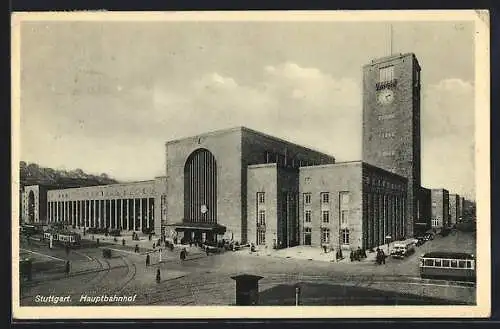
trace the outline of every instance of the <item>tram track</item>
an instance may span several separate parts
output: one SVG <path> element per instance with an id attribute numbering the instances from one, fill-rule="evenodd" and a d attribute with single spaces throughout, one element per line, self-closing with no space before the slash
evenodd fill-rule
<path id="1" fill-rule="evenodd" d="M 169 285 L 161 288 L 157 287 L 147 293 L 146 304 L 150 305 L 159 304 L 164 304 L 183 305 L 183 303 L 199 305 L 199 296 L 206 294 L 212 294 L 217 299 L 218 292 L 222 292 L 226 293 L 229 289 L 233 294 L 234 285 L 233 281 L 228 281 L 227 277 L 210 280 L 200 280 L 193 282 L 180 282 L 175 279 L 171 281 Z M 332 284 L 336 284 L 348 286 L 360 286 L 389 283 L 402 284 L 412 284 L 419 285 L 426 281 L 428 282 L 431 280 L 407 276 L 393 276 L 382 278 L 375 276 L 357 276 L 353 275 L 341 278 L 330 276 L 315 275 L 263 274 L 264 278 L 260 282 L 262 286 L 272 286 L 282 284 L 295 284 L 303 282 L 311 283 Z M 442 285 L 445 281 L 450 286 L 458 286 L 469 283 L 458 281 L 433 280 L 435 281 L 426 285 Z M 400 299 L 403 301 L 404 297 Z"/>

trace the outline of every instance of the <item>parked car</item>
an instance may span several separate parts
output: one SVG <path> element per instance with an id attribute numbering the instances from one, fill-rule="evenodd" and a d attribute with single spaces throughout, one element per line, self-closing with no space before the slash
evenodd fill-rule
<path id="1" fill-rule="evenodd" d="M 432 233 L 428 233 L 424 235 L 424 238 L 427 240 L 425 241 L 433 240 L 434 237 Z"/>
<path id="2" fill-rule="evenodd" d="M 410 239 L 403 241 L 394 243 L 393 248 L 390 254 L 393 258 L 397 258 L 401 259 L 410 255 L 414 253 L 415 249 L 414 250 L 415 244 L 415 239 Z"/>
<path id="3" fill-rule="evenodd" d="M 416 238 L 417 242 L 416 241 L 416 246 L 420 246 L 424 244 L 427 241 L 425 237 L 424 236 L 420 236 Z"/>

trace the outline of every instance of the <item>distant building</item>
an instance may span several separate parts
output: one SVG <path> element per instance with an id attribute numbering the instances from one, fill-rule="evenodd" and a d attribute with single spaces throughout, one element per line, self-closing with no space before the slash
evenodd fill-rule
<path id="1" fill-rule="evenodd" d="M 460 196 L 456 194 L 450 194 L 449 197 L 449 204 L 450 222 L 450 226 L 454 226 L 458 222 L 460 215 L 460 211 L 459 206 L 460 208 Z"/>
<path id="2" fill-rule="evenodd" d="M 431 225 L 433 229 L 440 229 L 449 227 L 449 194 L 448 190 L 444 189 L 431 189 L 431 203 L 432 201 L 431 210 Z"/>
<path id="3" fill-rule="evenodd" d="M 161 202 L 165 193 L 164 188 L 165 180 L 162 176 L 154 180 L 139 182 L 61 189 L 55 189 L 38 185 L 26 186 L 23 198 L 24 206 L 24 223 L 42 223 L 46 224 L 61 222 L 80 228 L 96 227 L 114 229 L 135 230 L 152 229 L 160 233 Z"/>
<path id="4" fill-rule="evenodd" d="M 418 198 L 421 185 L 421 152 L 420 129 L 420 73 L 421 69 L 415 54 L 407 53 L 376 59 L 363 67 L 363 108 L 362 159 L 366 162 L 402 176 L 408 179 L 408 197 L 406 229 L 406 236 L 413 236 L 414 227 L 418 219 Z"/>
<path id="5" fill-rule="evenodd" d="M 431 207 L 431 190 L 423 187 L 421 187 L 419 192 L 418 205 L 418 216 L 417 220 L 415 224 L 415 233 L 422 234 L 428 230 L 432 227 L 431 220 L 432 216 Z"/>

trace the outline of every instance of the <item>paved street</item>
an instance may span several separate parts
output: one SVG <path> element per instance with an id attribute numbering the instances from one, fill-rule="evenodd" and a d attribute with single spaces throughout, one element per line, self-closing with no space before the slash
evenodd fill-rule
<path id="1" fill-rule="evenodd" d="M 68 254 L 62 249 L 49 249 L 45 244 L 35 243 L 21 246 L 23 257 L 28 254 L 35 255 L 37 260 L 58 261 L 49 257 L 71 261 L 71 273 L 68 277 L 63 273 L 34 273 L 32 282 L 21 282 L 21 305 L 42 305 L 34 300 L 37 295 L 71 296 L 71 303 L 58 305 L 92 305 L 80 299 L 82 295 L 93 296 L 105 294 L 137 295 L 132 305 L 154 304 L 161 305 L 230 305 L 235 303 L 235 283 L 230 276 L 245 273 L 263 276 L 259 283 L 260 303 L 288 305 L 294 297 L 295 284 L 302 284 L 304 305 L 319 305 L 402 304 L 443 303 L 442 297 L 459 304 L 475 302 L 475 287 L 451 286 L 445 282 L 428 282 L 418 278 L 418 257 L 427 251 L 442 250 L 475 251 L 475 239 L 471 233 L 453 232 L 448 236 L 436 238 L 417 248 L 417 252 L 407 259 L 399 260 L 388 258 L 386 265 L 377 265 L 372 262 L 347 262 L 337 263 L 310 260 L 251 255 L 248 250 L 207 255 L 192 248 L 186 261 L 179 260 L 179 250 L 170 251 L 162 250 L 161 263 L 157 252 L 151 253 L 151 266 L 145 266 L 145 255 L 135 253 L 128 248 L 117 245 L 106 246 L 112 249 L 114 257 L 108 259 L 102 258 L 102 249 L 93 247 L 79 249 Z M 161 281 L 157 283 L 155 278 L 158 267 L 161 272 Z M 119 302 L 118 305 L 131 305 L 131 302 Z"/>

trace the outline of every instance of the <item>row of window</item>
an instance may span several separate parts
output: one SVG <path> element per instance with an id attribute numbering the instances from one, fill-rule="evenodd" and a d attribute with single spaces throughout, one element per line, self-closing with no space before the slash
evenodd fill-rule
<path id="1" fill-rule="evenodd" d="M 131 190 L 122 190 L 108 191 L 105 195 L 109 197 L 116 196 L 121 196 L 143 194 L 150 194 L 154 192 L 152 188 L 138 188 Z M 104 191 L 78 191 L 78 192 L 76 197 L 81 197 L 88 196 L 86 197 L 100 196 L 104 196 Z M 68 198 L 73 197 L 68 193 L 61 192 L 56 194 L 59 199 L 64 198 Z"/>
<path id="2" fill-rule="evenodd" d="M 404 186 L 391 182 L 384 180 L 380 178 L 376 177 L 365 176 L 364 178 L 363 178 L 366 184 L 375 186 L 380 187 L 390 188 L 396 190 L 402 191 Z M 396 172 L 397 168 L 391 168 L 390 171 L 395 172 Z"/>
<path id="3" fill-rule="evenodd" d="M 294 168 L 298 168 L 304 166 L 311 166 L 320 165 L 328 162 L 321 160 L 303 160 L 277 153 L 273 152 L 266 151 L 264 154 L 264 159 L 265 163 L 275 163 L 281 166 L 285 166 Z"/>
<path id="4" fill-rule="evenodd" d="M 320 195 L 320 199 L 322 204 L 326 204 L 330 203 L 330 193 L 328 192 L 321 192 Z M 312 201 L 312 193 L 306 192 L 308 193 L 303 193 L 303 198 L 305 206 L 306 205 L 310 205 Z"/>
<path id="5" fill-rule="evenodd" d="M 321 213 L 322 223 L 326 224 L 330 222 L 329 210 L 323 210 Z M 311 210 L 305 210 L 304 215 L 304 222 L 307 223 L 311 223 L 312 221 L 312 215 Z M 347 225 L 347 211 L 342 211 L 342 217 L 341 224 L 346 225 Z"/>
<path id="6" fill-rule="evenodd" d="M 468 260 L 445 259 L 439 259 L 425 258 L 421 260 L 421 266 L 426 267 L 452 268 L 473 269 L 474 267 L 474 261 Z"/>
<path id="7" fill-rule="evenodd" d="M 431 225 L 434 226 L 439 226 L 439 219 L 432 219 L 431 221 Z"/>
<path id="8" fill-rule="evenodd" d="M 331 242 L 330 237 L 331 237 L 329 228 L 321 228 L 321 243 L 324 244 L 328 244 Z M 340 231 L 340 235 L 341 243 L 344 244 L 349 244 L 349 239 L 350 233 L 348 228 L 345 228 Z M 306 227 L 304 230 L 304 236 L 305 244 L 310 244 L 311 240 L 312 233 L 312 229 L 310 227 Z"/>

